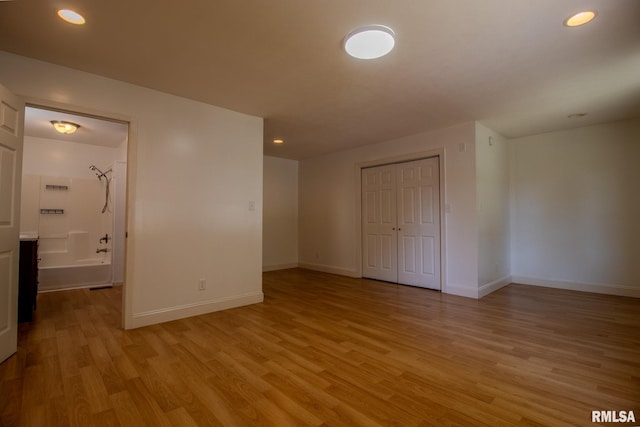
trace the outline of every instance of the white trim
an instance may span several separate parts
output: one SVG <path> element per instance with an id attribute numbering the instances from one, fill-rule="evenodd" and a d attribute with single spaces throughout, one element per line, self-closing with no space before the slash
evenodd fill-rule
<path id="1" fill-rule="evenodd" d="M 298 267 L 302 268 L 317 271 L 333 274 L 355 278 L 359 278 L 362 276 L 358 272 L 352 269 L 347 269 L 340 267 L 319 264 L 305 263 L 299 263 Z"/>
<path id="2" fill-rule="evenodd" d="M 477 285 L 472 287 L 460 285 L 456 285 L 448 284 L 446 288 L 443 291 L 443 293 L 464 297 L 470 298 L 477 299 L 479 298 Z"/>
<path id="3" fill-rule="evenodd" d="M 478 298 L 481 298 L 489 294 L 498 290 L 499 289 L 512 283 L 512 276 L 506 276 L 496 280 L 483 285 L 479 287 L 478 292 Z"/>
<path id="4" fill-rule="evenodd" d="M 264 266 L 263 264 L 262 271 L 265 272 L 274 271 L 288 269 L 296 268 L 300 265 L 297 263 L 291 263 L 287 264 L 283 264 L 275 265 Z"/>
<path id="5" fill-rule="evenodd" d="M 263 302 L 264 296 L 263 292 L 258 292 L 236 296 L 223 298 L 215 300 L 211 300 L 154 310 L 133 314 L 129 329 L 141 327 L 204 314 Z"/>
<path id="6" fill-rule="evenodd" d="M 640 298 L 640 287 L 635 287 L 623 285 L 596 283 L 591 283 L 567 281 L 521 276 L 512 276 L 513 283 L 535 286 L 547 287 L 552 288 L 595 293 Z"/>

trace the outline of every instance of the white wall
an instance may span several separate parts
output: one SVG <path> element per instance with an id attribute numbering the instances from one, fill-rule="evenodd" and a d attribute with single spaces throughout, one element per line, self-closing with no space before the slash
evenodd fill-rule
<path id="1" fill-rule="evenodd" d="M 508 144 L 505 138 L 480 123 L 476 123 L 476 170 L 478 230 L 478 281 L 480 297 L 510 283 L 511 279 L 510 264 L 510 200 Z"/>
<path id="2" fill-rule="evenodd" d="M 523 283 L 614 294 L 640 296 L 640 152 L 640 120 L 636 119 L 510 140 L 512 192 L 512 280 Z"/>
<path id="3" fill-rule="evenodd" d="M 45 103 L 131 121 L 128 162 L 128 219 L 127 266 L 124 310 L 126 327 L 135 327 L 235 306 L 262 301 L 261 278 L 262 252 L 262 119 L 62 67 L 0 52 L 0 82 L 15 93 L 27 97 L 29 101 L 41 100 Z M 207 290 L 197 290 L 200 278 L 206 279 Z M 255 202 L 255 210 L 249 210 L 250 201 Z"/>
<path id="4" fill-rule="evenodd" d="M 115 160 L 126 160 L 126 152 L 119 148 L 114 148 L 49 139 L 24 136 L 23 175 L 37 175 L 60 176 L 75 178 L 97 179 L 95 173 L 88 168 L 91 164 L 105 171 Z"/>
<path id="5" fill-rule="evenodd" d="M 359 220 L 357 216 L 360 195 L 357 186 L 359 173 L 356 166 L 361 163 L 394 158 L 432 150 L 443 150 L 444 158 L 440 165 L 445 168 L 445 190 L 442 201 L 451 209 L 445 218 L 446 269 L 443 275 L 443 292 L 478 298 L 478 251 L 476 207 L 475 133 L 475 124 L 472 122 L 373 145 L 299 161 L 300 237 L 300 265 L 304 267 L 358 277 L 361 270 L 360 261 Z"/>
<path id="6" fill-rule="evenodd" d="M 264 156 L 263 209 L 263 271 L 267 271 L 297 267 L 298 263 L 298 161 Z"/>

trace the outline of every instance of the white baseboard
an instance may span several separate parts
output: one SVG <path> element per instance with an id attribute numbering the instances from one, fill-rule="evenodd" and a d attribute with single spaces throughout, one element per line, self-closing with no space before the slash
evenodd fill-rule
<path id="1" fill-rule="evenodd" d="M 298 263 L 291 263 L 289 264 L 271 265 L 262 267 L 262 271 L 265 272 L 281 270 L 295 268 L 299 267 Z"/>
<path id="2" fill-rule="evenodd" d="M 496 291 L 501 288 L 508 285 L 508 284 L 512 283 L 512 276 L 506 276 L 496 280 L 483 285 L 479 287 L 478 292 L 478 298 L 481 298 L 491 293 Z"/>
<path id="3" fill-rule="evenodd" d="M 306 263 L 302 262 L 298 264 L 298 267 L 306 269 L 328 273 L 350 277 L 356 278 L 360 278 L 355 270 L 352 270 L 339 267 L 318 264 Z"/>
<path id="4" fill-rule="evenodd" d="M 478 287 L 470 287 L 458 285 L 447 284 L 443 289 L 442 292 L 448 294 L 470 298 L 477 299 L 479 298 L 478 293 Z"/>
<path id="5" fill-rule="evenodd" d="M 132 329 L 136 328 L 204 314 L 238 307 L 263 302 L 264 296 L 262 292 L 257 292 L 253 293 L 213 300 L 203 301 L 195 303 L 176 306 L 158 310 L 153 310 L 135 314 L 133 316 L 130 325 L 127 325 L 127 329 Z"/>
<path id="6" fill-rule="evenodd" d="M 513 283 L 569 290 L 604 294 L 640 298 L 640 287 L 634 287 L 622 285 L 603 284 L 578 282 L 555 280 L 531 277 L 523 276 L 512 276 Z"/>

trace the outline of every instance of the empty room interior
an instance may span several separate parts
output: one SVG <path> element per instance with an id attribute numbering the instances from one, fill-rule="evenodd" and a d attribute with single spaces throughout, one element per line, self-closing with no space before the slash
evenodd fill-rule
<path id="1" fill-rule="evenodd" d="M 638 425 L 640 416 L 640 2 L 633 0 L 342 1 L 338 2 L 192 0 L 178 5 L 162 0 L 153 3 L 9 0 L 0 5 L 0 426 L 547 426 Z"/>

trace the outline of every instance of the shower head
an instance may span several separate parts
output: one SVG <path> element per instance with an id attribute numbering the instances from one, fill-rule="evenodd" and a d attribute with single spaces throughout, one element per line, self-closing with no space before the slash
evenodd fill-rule
<path id="1" fill-rule="evenodd" d="M 100 181 L 104 175 L 106 177 L 105 173 L 104 173 L 94 165 L 92 165 L 88 168 L 91 170 L 95 172 Z"/>

